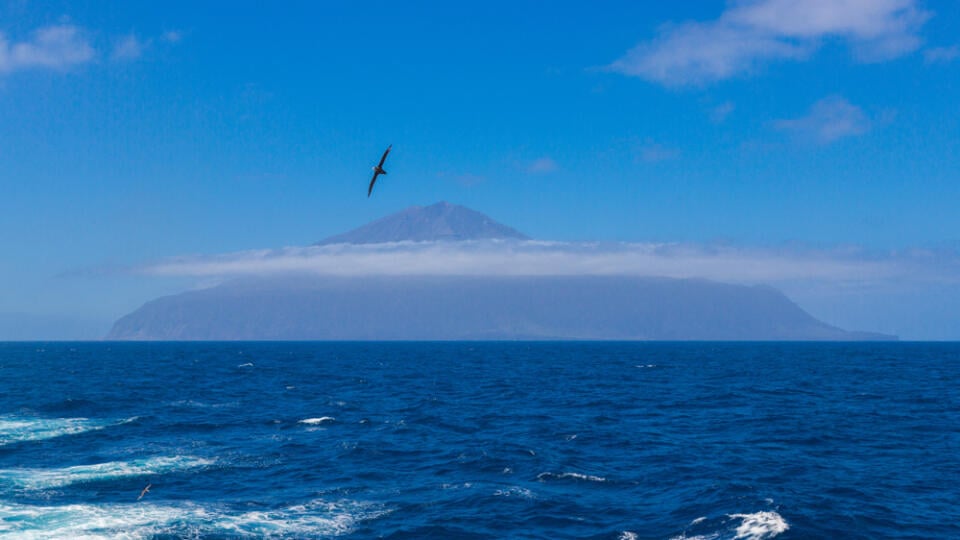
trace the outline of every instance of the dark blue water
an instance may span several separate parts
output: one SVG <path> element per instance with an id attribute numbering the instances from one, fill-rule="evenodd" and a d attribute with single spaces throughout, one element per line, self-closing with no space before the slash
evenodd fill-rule
<path id="1" fill-rule="evenodd" d="M 469 343 L 0 344 L 0 535 L 4 538 L 310 538 L 336 536 L 364 538 L 596 538 L 620 539 L 960 538 L 960 344 Z"/>

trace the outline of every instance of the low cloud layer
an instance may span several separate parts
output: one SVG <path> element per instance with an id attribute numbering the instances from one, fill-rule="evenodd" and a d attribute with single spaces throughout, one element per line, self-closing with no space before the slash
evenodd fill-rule
<path id="1" fill-rule="evenodd" d="M 862 62 L 884 61 L 913 52 L 921 46 L 920 29 L 931 14 L 919 8 L 915 0 L 749 0 L 735 2 L 715 20 L 662 25 L 655 39 L 640 44 L 610 65 L 611 70 L 627 75 L 639 77 L 668 86 L 681 86 L 703 84 L 730 78 L 775 61 L 800 60 L 808 58 L 828 39 L 840 40 L 848 44 L 854 58 Z"/>
<path id="2" fill-rule="evenodd" d="M 910 279 L 960 284 L 960 259 L 955 254 L 918 251 L 878 254 L 856 249 L 754 248 L 645 243 L 571 243 L 528 241 L 480 241 L 476 242 L 438 242 L 350 245 L 346 244 L 239 252 L 209 256 L 177 257 L 134 268 L 133 273 L 155 276 L 212 277 L 264 276 L 297 273 L 338 276 L 387 275 L 467 275 L 490 276 L 535 275 L 625 275 L 700 278 L 743 283 L 771 283 L 806 280 L 864 284 Z"/>

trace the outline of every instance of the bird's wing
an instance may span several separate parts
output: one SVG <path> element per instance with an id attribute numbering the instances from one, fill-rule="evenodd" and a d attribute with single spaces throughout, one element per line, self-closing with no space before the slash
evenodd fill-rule
<path id="1" fill-rule="evenodd" d="M 388 146 L 388 147 L 383 154 L 379 163 L 378 167 L 382 167 L 392 147 L 392 144 Z"/>
<path id="2" fill-rule="evenodd" d="M 369 184 L 368 189 L 368 196 L 369 198 L 371 194 L 378 175 L 379 175 L 379 172 L 375 172 Z"/>

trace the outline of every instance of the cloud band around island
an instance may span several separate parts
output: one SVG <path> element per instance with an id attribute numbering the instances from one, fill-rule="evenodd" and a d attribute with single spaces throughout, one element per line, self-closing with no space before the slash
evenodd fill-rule
<path id="1" fill-rule="evenodd" d="M 468 242 L 404 242 L 380 244 L 346 244 L 247 251 L 205 256 L 189 256 L 166 259 L 128 269 L 134 274 L 161 277 L 195 277 L 200 278 L 263 277 L 290 274 L 308 274 L 320 276 L 399 276 L 412 275 L 517 276 L 626 275 L 705 279 L 742 283 L 772 283 L 807 280 L 846 283 L 874 283 L 904 280 L 960 282 L 960 259 L 956 255 L 918 250 L 900 253 L 872 254 L 860 249 L 753 248 L 662 243 L 577 243 L 526 241 L 472 241 Z"/>

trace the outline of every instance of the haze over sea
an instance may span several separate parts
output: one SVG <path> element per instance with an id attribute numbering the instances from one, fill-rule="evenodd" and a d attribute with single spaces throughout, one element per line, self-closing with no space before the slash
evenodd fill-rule
<path id="1" fill-rule="evenodd" d="M 960 538 L 960 392 L 960 345 L 912 343 L 275 343 L 0 343 L 0 536 L 6 538 L 595 538 L 623 539 Z"/>

